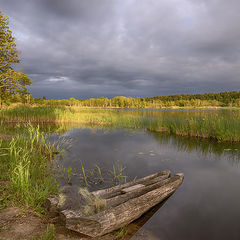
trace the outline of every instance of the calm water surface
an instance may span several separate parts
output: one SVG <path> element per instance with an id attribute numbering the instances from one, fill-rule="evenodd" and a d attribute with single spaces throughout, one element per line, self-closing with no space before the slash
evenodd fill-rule
<path id="1" fill-rule="evenodd" d="M 119 129 L 111 130 L 103 130 L 75 128 L 63 134 L 64 137 L 71 139 L 72 146 L 65 154 L 64 168 L 71 167 L 77 171 L 81 171 L 81 159 L 86 169 L 94 168 L 96 164 L 101 167 L 107 169 L 112 169 L 113 162 L 119 162 L 119 164 L 126 167 L 125 174 L 129 176 L 128 180 L 132 180 L 135 176 L 139 178 L 162 170 L 169 169 L 172 173 L 183 172 L 185 176 L 183 184 L 144 225 L 143 229 L 155 236 L 156 239 L 166 240 L 185 239 L 240 239 L 240 170 L 239 166 L 240 154 L 240 149 L 239 144 L 226 144 L 195 139 L 180 138 L 153 133 L 143 130 L 136 131 Z M 80 181 L 77 176 L 72 178 L 73 185 L 79 185 Z"/>

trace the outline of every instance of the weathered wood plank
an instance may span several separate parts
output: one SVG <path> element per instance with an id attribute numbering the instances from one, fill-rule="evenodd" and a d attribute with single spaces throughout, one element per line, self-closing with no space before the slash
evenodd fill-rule
<path id="1" fill-rule="evenodd" d="M 131 192 L 117 196 L 114 197 L 106 200 L 106 203 L 108 208 L 115 207 L 129 200 L 140 196 L 155 189 L 172 182 L 175 181 L 178 176 L 175 176 L 171 177 L 153 184 L 147 186 L 143 188 L 137 190 L 133 192 Z"/>
<path id="2" fill-rule="evenodd" d="M 82 217 L 82 213 L 76 211 L 66 210 L 62 211 L 62 216 L 65 220 L 66 224 L 66 227 L 72 230 L 94 237 L 100 236 L 112 231 L 113 231 L 126 225 L 138 218 L 144 213 L 154 206 L 168 197 L 175 192 L 177 188 L 181 185 L 184 177 L 183 174 L 178 174 L 166 180 L 165 184 L 140 196 L 131 199 L 115 207 L 111 207 L 104 211 L 89 217 Z M 151 186 L 148 187 L 151 188 Z"/>
<path id="3" fill-rule="evenodd" d="M 127 193 L 138 189 L 141 188 L 145 187 L 145 185 L 141 184 L 136 184 L 138 185 L 134 185 L 130 187 L 122 189 L 121 192 L 123 193 Z"/>
<path id="4" fill-rule="evenodd" d="M 121 189 L 125 188 L 130 187 L 137 184 L 142 184 L 146 185 L 151 184 L 154 182 L 157 182 L 165 179 L 170 177 L 171 172 L 167 170 L 166 171 L 162 171 L 158 173 L 153 174 L 137 180 L 116 186 L 115 186 L 111 188 L 100 190 L 92 192 L 94 195 L 104 199 L 112 198 L 113 197 L 121 194 Z"/>

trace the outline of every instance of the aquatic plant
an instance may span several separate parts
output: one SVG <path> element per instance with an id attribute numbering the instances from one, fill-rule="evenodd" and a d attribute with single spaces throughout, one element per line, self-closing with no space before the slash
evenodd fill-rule
<path id="1" fill-rule="evenodd" d="M 71 184 L 72 170 L 72 169 L 70 166 L 67 170 L 67 180 L 68 184 Z"/>
<path id="2" fill-rule="evenodd" d="M 146 129 L 150 131 L 173 134 L 186 137 L 207 138 L 219 141 L 228 141 L 232 142 L 236 141 L 240 141 L 240 111 L 230 111 L 227 113 L 223 113 L 218 111 L 186 112 L 181 112 L 137 111 L 128 111 L 108 109 L 89 109 L 77 107 L 69 107 L 44 106 L 40 107 L 19 107 L 0 110 L 0 118 L 3 124 L 7 122 L 26 122 L 28 121 L 41 123 L 76 124 L 87 127 L 121 128 L 142 129 Z"/>
<path id="3" fill-rule="evenodd" d="M 81 165 L 83 177 L 84 180 L 86 185 L 88 185 L 87 178 L 83 164 L 82 159 L 81 161 Z"/>
<path id="4" fill-rule="evenodd" d="M 99 181 L 101 184 L 104 180 L 104 178 L 103 178 L 101 169 L 97 164 L 96 166 L 99 176 Z"/>
<path id="5" fill-rule="evenodd" d="M 123 175 L 123 173 L 126 168 L 126 167 L 121 166 L 119 163 L 119 161 L 115 162 L 113 164 L 113 170 L 112 172 L 113 176 L 113 180 L 115 183 L 116 184 L 121 184 L 126 183 L 127 176 Z"/>

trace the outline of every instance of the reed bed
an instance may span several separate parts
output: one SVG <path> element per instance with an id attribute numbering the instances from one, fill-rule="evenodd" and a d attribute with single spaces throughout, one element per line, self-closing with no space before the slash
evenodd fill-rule
<path id="1" fill-rule="evenodd" d="M 41 107 L 19 107 L 0 110 L 0 120 L 8 122 L 26 122 L 28 121 L 40 123 L 76 124 L 83 126 L 92 126 L 112 128 L 149 129 L 149 131 L 164 132 L 181 136 L 203 138 L 214 139 L 220 141 L 225 141 L 236 142 L 240 141 L 240 111 L 226 111 L 225 113 L 218 111 L 187 112 L 147 111 L 130 111 L 107 109 L 86 109 L 78 107 L 65 107 L 43 106 Z"/>
<path id="2" fill-rule="evenodd" d="M 212 115 L 208 115 L 204 116 L 193 116 L 178 118 L 177 119 L 171 118 L 165 118 L 160 120 L 162 121 L 152 120 L 148 128 L 151 131 L 166 132 L 177 135 L 181 136 L 192 137 L 200 138 L 213 139 L 220 141 L 228 141 L 233 142 L 240 141 L 240 118 L 226 116 Z"/>

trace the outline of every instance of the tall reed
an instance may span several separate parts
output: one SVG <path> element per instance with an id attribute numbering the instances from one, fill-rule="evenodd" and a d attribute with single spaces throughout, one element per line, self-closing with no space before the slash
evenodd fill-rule
<path id="1" fill-rule="evenodd" d="M 39 212 L 44 201 L 49 195 L 57 192 L 57 184 L 53 172 L 53 166 L 51 162 L 53 158 L 53 152 L 56 147 L 46 140 L 46 136 L 40 132 L 38 127 L 34 128 L 31 124 L 28 124 L 24 133 L 14 136 L 8 144 L 8 147 L 2 148 L 0 149 L 5 153 L 0 156 L 2 164 L 1 173 L 3 179 L 5 175 L 5 179 L 9 181 L 9 193 L 12 201 L 21 205 L 25 205 L 27 207 L 32 207 Z"/>
<path id="2" fill-rule="evenodd" d="M 2 121 L 9 122 L 19 121 L 26 122 L 26 121 L 47 123 L 51 122 L 56 123 L 68 123 L 91 127 L 94 126 L 100 127 L 143 129 L 147 129 L 151 131 L 166 132 L 177 135 L 190 137 L 207 138 L 215 139 L 219 141 L 240 141 L 240 111 L 229 111 L 223 114 L 221 111 L 197 112 L 188 112 L 140 111 L 128 111 L 108 109 L 86 109 L 78 107 L 65 107 L 43 106 L 41 107 L 20 107 L 0 110 L 0 118 Z"/>

